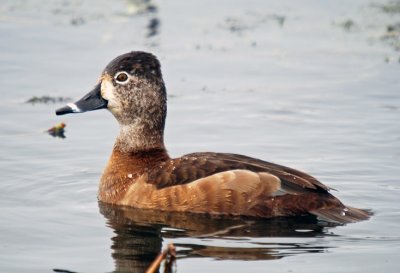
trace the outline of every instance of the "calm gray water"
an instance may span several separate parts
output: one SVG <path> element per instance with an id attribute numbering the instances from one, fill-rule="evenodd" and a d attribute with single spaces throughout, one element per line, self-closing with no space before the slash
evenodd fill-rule
<path id="1" fill-rule="evenodd" d="M 387 27 L 400 22 L 400 14 L 395 1 L 210 1 L 85 1 L 77 0 L 55 1 L 29 1 L 1 0 L 0 5 L 0 117 L 0 272 L 52 272 L 54 268 L 80 272 L 141 272 L 162 248 L 172 241 L 178 249 L 178 272 L 399 272 L 400 268 L 400 92 L 399 33 L 387 33 Z M 131 50 L 149 50 L 160 58 L 169 94 L 169 110 L 166 133 L 166 143 L 172 156 L 197 151 L 212 151 L 240 153 L 304 170 L 338 191 L 333 193 L 349 205 L 373 210 L 375 214 L 370 221 L 338 227 L 324 226 L 308 219 L 250 221 L 246 220 L 212 220 L 207 218 L 129 210 L 98 204 L 96 197 L 98 180 L 109 156 L 118 128 L 111 114 L 105 111 L 59 117 L 53 113 L 62 103 L 30 104 L 25 101 L 35 96 L 69 97 L 77 100 L 94 85 L 103 67 L 114 57 Z M 51 137 L 42 131 L 62 121 L 67 124 L 65 139 Z"/>

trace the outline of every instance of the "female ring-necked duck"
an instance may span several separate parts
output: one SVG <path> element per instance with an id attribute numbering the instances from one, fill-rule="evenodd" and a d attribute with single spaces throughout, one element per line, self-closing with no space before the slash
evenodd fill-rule
<path id="1" fill-rule="evenodd" d="M 92 91 L 75 103 L 68 104 L 64 107 L 57 110 L 55 114 L 79 113 L 92 110 L 106 108 L 115 116 L 120 126 L 120 132 L 116 140 L 111 156 L 100 181 L 98 197 L 102 202 L 131 206 L 138 208 L 205 213 L 217 215 L 237 215 L 261 217 L 304 215 L 312 214 L 325 220 L 343 223 L 355 222 L 369 218 L 369 213 L 363 210 L 346 206 L 329 193 L 329 188 L 310 175 L 290 168 L 241 155 L 235 154 L 205 152 L 189 154 L 178 158 L 170 158 L 164 145 L 163 135 L 167 109 L 166 102 L 166 91 L 159 62 L 154 55 L 144 52 L 130 52 L 117 57 L 108 64 L 101 75 L 101 79 Z"/>

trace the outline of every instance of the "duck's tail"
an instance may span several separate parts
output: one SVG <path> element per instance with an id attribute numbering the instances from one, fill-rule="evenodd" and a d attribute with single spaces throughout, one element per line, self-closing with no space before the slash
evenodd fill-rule
<path id="1" fill-rule="evenodd" d="M 370 211 L 351 207 L 346 206 L 340 207 L 326 208 L 314 210 L 309 212 L 317 216 L 317 218 L 324 221 L 340 223 L 341 224 L 353 223 L 361 221 L 368 220 L 371 216 L 373 212 Z"/>

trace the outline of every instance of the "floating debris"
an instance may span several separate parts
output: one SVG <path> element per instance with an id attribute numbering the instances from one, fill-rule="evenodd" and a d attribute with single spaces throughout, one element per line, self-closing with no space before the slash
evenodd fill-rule
<path id="1" fill-rule="evenodd" d="M 158 18 L 152 18 L 149 22 L 148 26 L 147 27 L 149 32 L 147 36 L 147 37 L 151 37 L 156 36 L 159 32 L 159 30 L 160 22 Z"/>
<path id="2" fill-rule="evenodd" d="M 284 27 L 284 26 L 288 18 L 284 15 L 276 14 L 267 14 L 251 13 L 247 13 L 240 17 L 228 17 L 218 26 L 230 31 L 230 32 L 238 34 L 242 34 L 245 32 L 252 31 L 264 25 L 271 25 L 270 23 L 272 22 L 280 27 Z"/>
<path id="3" fill-rule="evenodd" d="M 381 10 L 386 13 L 391 14 L 396 14 L 400 13 L 400 1 L 391 1 L 391 2 L 381 5 L 380 6 Z"/>
<path id="4" fill-rule="evenodd" d="M 157 8 L 157 7 L 153 2 L 152 0 L 129 0 L 127 1 L 126 2 L 127 6 L 126 9 L 128 14 L 132 15 L 148 13 L 156 13 L 158 9 Z"/>
<path id="5" fill-rule="evenodd" d="M 348 32 L 356 30 L 358 27 L 356 23 L 352 20 L 350 19 L 348 19 L 338 23 L 337 25 L 344 29 L 344 30 Z"/>
<path id="6" fill-rule="evenodd" d="M 85 19 L 82 17 L 75 17 L 77 18 L 72 18 L 70 21 L 71 25 L 77 26 L 85 24 Z"/>
<path id="7" fill-rule="evenodd" d="M 67 273 L 78 273 L 74 271 L 71 271 L 63 269 L 53 269 L 54 272 Z"/>
<path id="8" fill-rule="evenodd" d="M 153 262 L 147 270 L 146 273 L 154 273 L 159 272 L 159 268 L 162 261 L 164 260 L 164 273 L 169 273 L 176 272 L 176 251 L 175 247 L 172 243 L 168 245 L 168 246 Z"/>
<path id="9" fill-rule="evenodd" d="M 389 25 L 388 24 L 386 33 L 381 37 L 383 41 L 387 42 L 390 45 L 397 51 L 400 51 L 400 23 L 396 23 L 396 24 Z"/>
<path id="10" fill-rule="evenodd" d="M 274 14 L 274 15 L 271 16 L 271 19 L 275 20 L 281 27 L 283 27 L 286 21 L 286 16 Z"/>
<path id="11" fill-rule="evenodd" d="M 65 133 L 64 127 L 65 129 L 66 125 L 65 123 L 60 123 L 51 128 L 46 131 L 48 134 L 54 137 L 56 137 L 65 138 L 64 131 Z"/>
<path id="12" fill-rule="evenodd" d="M 59 97 L 43 96 L 39 97 L 35 96 L 26 101 L 26 103 L 30 103 L 33 105 L 39 103 L 45 104 L 52 103 L 66 103 L 72 101 L 72 98 L 66 97 Z"/>

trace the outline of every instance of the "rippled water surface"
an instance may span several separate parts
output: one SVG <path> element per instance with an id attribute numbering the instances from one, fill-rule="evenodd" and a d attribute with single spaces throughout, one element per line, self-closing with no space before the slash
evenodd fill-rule
<path id="1" fill-rule="evenodd" d="M 400 272 L 400 125 L 399 9 L 399 2 L 373 1 L 123 1 L 7 1 L 0 2 L 0 81 L 1 87 L 0 114 L 0 167 L 1 175 L 0 206 L 0 272 L 52 272 L 55 268 L 77 272 L 142 272 L 162 248 L 172 241 L 178 249 L 177 272 Z M 131 50 L 152 51 L 161 61 L 169 96 L 166 144 L 171 155 L 176 156 L 195 151 L 212 151 L 240 153 L 304 170 L 338 191 L 333 193 L 348 205 L 374 210 L 374 215 L 369 221 L 343 226 L 328 226 L 308 218 L 257 220 L 243 219 L 212 219 L 198 216 L 135 210 L 99 204 L 96 198 L 98 181 L 110 153 L 118 128 L 111 114 L 105 111 L 59 117 L 53 111 L 64 103 L 25 103 L 33 97 L 50 96 L 78 99 L 93 87 L 105 65 L 114 57 Z M 43 131 L 62 121 L 67 125 L 64 139 L 50 137 Z"/>

